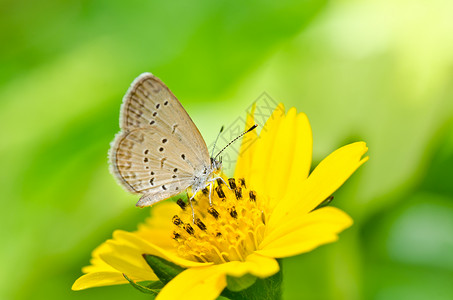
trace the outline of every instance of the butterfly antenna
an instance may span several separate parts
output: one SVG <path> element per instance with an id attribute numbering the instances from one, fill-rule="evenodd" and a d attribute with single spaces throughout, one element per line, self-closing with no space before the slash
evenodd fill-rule
<path id="1" fill-rule="evenodd" d="M 256 124 L 254 125 L 246 131 L 241 134 L 228 143 L 224 148 L 220 150 L 214 158 L 215 159 L 229 146 L 244 135 L 249 132 L 255 129 L 258 125 Z"/>
<path id="2" fill-rule="evenodd" d="M 213 149 L 211 153 L 214 153 L 216 145 L 217 142 L 219 137 L 220 137 L 220 135 L 223 131 L 224 130 L 224 126 L 222 126 L 220 130 L 214 143 Z"/>

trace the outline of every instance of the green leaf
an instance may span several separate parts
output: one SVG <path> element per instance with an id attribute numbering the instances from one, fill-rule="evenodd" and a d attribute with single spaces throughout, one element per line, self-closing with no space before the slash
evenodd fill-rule
<path id="1" fill-rule="evenodd" d="M 143 281 L 145 282 L 140 282 L 140 285 L 147 287 L 147 288 L 156 290 L 157 289 L 162 289 L 165 285 L 160 281 Z"/>
<path id="2" fill-rule="evenodd" d="M 173 279 L 173 278 L 185 269 L 164 259 L 160 257 L 152 255 L 146 254 L 142 254 L 148 264 L 156 275 L 164 285 Z"/>
<path id="3" fill-rule="evenodd" d="M 161 282 L 159 281 L 154 281 L 147 285 L 149 286 L 141 285 L 144 283 L 137 283 L 132 280 L 126 275 L 123 273 L 124 278 L 135 288 L 143 293 L 148 294 L 150 294 L 154 296 L 152 299 L 154 299 L 160 291 L 160 290 L 163 286 Z M 151 286 L 159 286 L 161 287 L 157 289 L 153 289 L 149 287 Z"/>
<path id="4" fill-rule="evenodd" d="M 230 291 L 237 292 L 241 291 L 248 288 L 256 282 L 257 278 L 251 274 L 247 274 L 241 277 L 237 277 L 227 276 L 227 287 Z"/>

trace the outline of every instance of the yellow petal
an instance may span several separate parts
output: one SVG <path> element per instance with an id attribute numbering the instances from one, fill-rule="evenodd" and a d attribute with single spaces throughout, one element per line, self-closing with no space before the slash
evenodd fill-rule
<path id="1" fill-rule="evenodd" d="M 283 104 L 279 104 L 260 132 L 260 135 L 256 143 L 254 150 L 250 175 L 250 186 L 259 193 L 267 194 L 266 183 L 266 179 L 269 172 L 269 166 L 268 162 L 269 158 L 272 154 L 273 148 L 275 144 L 275 138 L 277 134 L 280 122 L 284 117 L 284 108 Z"/>
<path id="2" fill-rule="evenodd" d="M 100 258 L 92 258 L 90 261 L 91 265 L 83 267 L 82 270 L 83 273 L 103 272 L 112 272 L 116 271 L 114 268 L 109 265 L 104 261 Z"/>
<path id="3" fill-rule="evenodd" d="M 324 207 L 306 215 L 297 220 L 292 220 L 290 224 L 285 225 L 266 236 L 256 252 L 260 254 L 272 257 L 279 258 L 291 256 L 307 252 L 321 245 L 332 242 L 338 239 L 337 234 L 352 225 L 352 219 L 346 214 L 337 208 L 331 207 Z"/>
<path id="4" fill-rule="evenodd" d="M 83 273 L 100 272 L 115 272 L 118 270 L 116 270 L 100 258 L 100 253 L 105 253 L 111 251 L 111 249 L 108 244 L 104 242 L 92 251 L 92 258 L 90 261 L 91 265 L 83 267 L 82 270 Z"/>
<path id="5" fill-rule="evenodd" d="M 153 206 L 151 210 L 151 217 L 147 218 L 145 223 L 138 226 L 138 230 L 134 233 L 148 241 L 151 241 L 158 246 L 164 249 L 169 250 L 174 249 L 174 241 L 172 238 L 172 234 L 174 229 L 174 225 L 171 221 L 172 217 L 177 214 L 181 212 L 180 206 L 171 201 L 164 201 Z"/>
<path id="6" fill-rule="evenodd" d="M 263 278 L 271 276 L 279 271 L 279 265 L 275 259 L 253 253 L 247 257 L 246 262 L 238 261 L 234 261 L 223 264 L 209 266 L 205 267 L 191 268 L 184 271 L 176 277 L 168 284 L 164 288 L 158 296 L 157 300 L 168 299 L 215 299 L 222 291 L 226 286 L 226 275 L 240 277 L 246 274 L 251 274 L 258 277 Z"/>
<path id="7" fill-rule="evenodd" d="M 150 241 L 154 243 L 159 247 L 168 251 L 173 251 L 175 246 L 174 241 L 172 238 L 173 230 L 161 229 L 156 229 L 150 228 L 146 226 L 140 226 L 139 224 L 139 229 L 135 234 L 145 240 Z M 167 220 L 168 222 L 171 218 Z"/>
<path id="8" fill-rule="evenodd" d="M 181 209 L 175 202 L 171 201 L 164 201 L 156 204 L 152 206 L 151 211 L 151 217 L 146 219 L 146 225 L 152 228 L 157 228 L 161 229 L 169 227 L 170 229 L 174 225 L 171 221 L 171 218 L 176 214 L 180 213 Z"/>
<path id="9" fill-rule="evenodd" d="M 358 167 L 368 160 L 369 157 L 361 158 L 368 148 L 364 142 L 356 142 L 343 147 L 335 151 L 322 161 L 310 175 L 308 179 L 301 182 L 298 189 L 294 188 L 291 193 L 287 193 L 284 198 L 280 200 L 271 215 L 267 226 L 269 230 L 274 230 L 276 227 L 293 218 L 300 218 L 300 216 L 311 211 L 324 200 L 339 188 L 354 172 Z"/>
<path id="10" fill-rule="evenodd" d="M 123 273 L 129 276 L 137 278 L 139 281 L 152 280 L 158 280 L 157 276 L 155 275 L 150 267 L 142 256 L 143 252 L 142 250 L 126 245 L 120 244 L 115 241 L 110 240 L 109 242 L 112 250 L 111 252 L 103 253 L 100 256 L 104 261 L 117 270 L 121 273 Z"/>
<path id="11" fill-rule="evenodd" d="M 176 264 L 186 268 L 191 267 L 196 267 L 210 265 L 213 263 L 201 263 L 192 261 L 182 258 L 173 252 L 171 252 L 157 246 L 150 242 L 143 239 L 136 234 L 124 231 L 118 230 L 114 232 L 114 238 L 127 244 L 132 245 L 141 251 L 142 251 L 142 254 L 148 254 L 158 256 L 163 258 Z"/>
<path id="12" fill-rule="evenodd" d="M 213 266 L 190 268 L 182 272 L 169 282 L 161 291 L 156 298 L 156 300 L 171 300 L 175 299 L 196 300 L 211 300 L 217 298 L 226 286 L 226 278 L 225 274 L 221 269 L 221 265 L 213 265 Z"/>
<path id="13" fill-rule="evenodd" d="M 81 290 L 93 287 L 107 286 L 110 285 L 125 284 L 129 282 L 124 278 L 122 274 L 118 272 L 96 272 L 92 273 L 86 274 L 77 279 L 74 283 L 71 289 L 74 290 Z"/>
<path id="14" fill-rule="evenodd" d="M 234 177 L 237 178 L 246 178 L 246 179 L 250 178 L 250 172 L 252 160 L 255 144 L 258 138 L 257 134 L 257 130 L 252 130 L 254 131 L 250 132 L 243 136 L 239 153 L 238 158 L 236 163 L 236 167 Z M 245 130 L 247 130 L 255 124 L 254 115 L 256 107 L 256 103 L 254 103 L 252 107 L 251 112 L 247 114 Z"/>
<path id="15" fill-rule="evenodd" d="M 219 265 L 224 272 L 228 275 L 236 277 L 240 277 L 247 274 L 251 274 L 257 277 L 264 278 L 271 276 L 278 272 L 280 268 L 277 262 L 274 258 L 264 256 L 254 253 L 253 253 L 247 257 L 245 262 L 241 261 L 234 261 Z"/>
<path id="16" fill-rule="evenodd" d="M 339 209 L 334 207 L 324 207 L 299 217 L 287 221 L 281 224 L 272 231 L 267 231 L 259 247 L 260 249 L 264 248 L 269 244 L 293 232 L 313 224 L 334 224 L 340 227 L 345 226 L 344 229 L 352 224 L 352 219 L 345 213 Z"/>
<path id="17" fill-rule="evenodd" d="M 292 158 L 291 166 L 291 170 L 288 176 L 284 177 L 288 180 L 288 192 L 293 192 L 294 190 L 299 188 L 299 184 L 307 178 L 310 170 L 312 159 L 312 152 L 313 142 L 311 126 L 307 117 L 304 113 L 299 113 L 296 118 L 295 130 L 294 139 L 296 140 L 295 145 L 294 154 Z"/>
<path id="18" fill-rule="evenodd" d="M 265 185 L 267 188 L 267 194 L 273 199 L 278 199 L 278 196 L 284 195 L 286 191 L 286 187 L 288 183 L 290 169 L 293 162 L 296 138 L 295 133 L 296 117 L 297 113 L 295 108 L 291 108 L 286 115 L 281 121 L 275 136 L 270 154 L 266 161 L 261 163 L 269 164 L 265 179 Z M 271 209 L 273 206 L 271 203 Z"/>

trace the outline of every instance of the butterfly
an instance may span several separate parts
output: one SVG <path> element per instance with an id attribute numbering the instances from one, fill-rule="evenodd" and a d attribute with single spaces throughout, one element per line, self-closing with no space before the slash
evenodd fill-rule
<path id="1" fill-rule="evenodd" d="M 150 73 L 143 73 L 134 80 L 124 97 L 120 113 L 120 126 L 121 130 L 115 137 L 109 152 L 111 171 L 121 185 L 131 192 L 142 195 L 136 206 L 142 207 L 149 206 L 178 194 L 190 188 L 192 192 L 191 200 L 200 191 L 208 187 L 212 190 L 213 184 L 218 179 L 225 181 L 219 174 L 222 166 L 221 161 L 216 159 L 220 153 L 230 144 L 247 132 L 240 135 L 231 142 L 214 157 L 210 157 L 205 141 L 192 120 L 179 101 L 162 81 Z M 247 131 L 254 129 L 256 125 Z"/>

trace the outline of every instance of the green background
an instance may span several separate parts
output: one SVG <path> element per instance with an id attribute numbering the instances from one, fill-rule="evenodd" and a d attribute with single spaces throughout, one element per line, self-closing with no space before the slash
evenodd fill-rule
<path id="1" fill-rule="evenodd" d="M 453 299 L 453 17 L 453 2 L 444 0 L 294 1 L 82 1 L 68 0 L 20 1 L 4 0 L 0 2 L 0 124 L 1 132 L 0 155 L 1 212 L 0 299 L 147 299 L 128 285 L 74 292 L 69 289 L 89 260 L 91 250 L 109 237 L 114 229 L 134 230 L 150 211 L 135 208 L 136 197 L 123 191 L 108 172 L 107 153 L 110 142 L 117 131 L 121 98 L 134 78 L 144 71 L 152 72 L 162 79 L 179 98 L 199 128 L 208 144 L 212 142 L 220 126 L 231 124 L 264 91 L 277 101 L 307 113 L 313 127 L 315 164 L 339 146 L 362 139 L 368 143 L 370 159 L 335 195 L 334 205 L 347 211 L 355 221 L 354 226 L 341 234 L 339 242 L 321 247 L 310 253 L 284 260 L 284 299 Z"/>

